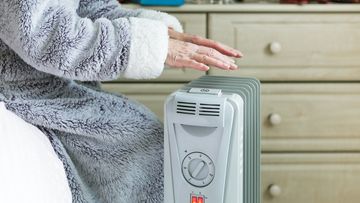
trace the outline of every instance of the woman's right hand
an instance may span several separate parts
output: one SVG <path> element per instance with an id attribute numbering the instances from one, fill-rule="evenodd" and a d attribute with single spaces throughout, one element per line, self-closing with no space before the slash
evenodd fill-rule
<path id="1" fill-rule="evenodd" d="M 165 63 L 169 66 L 177 68 L 189 68 L 196 69 L 201 71 L 205 71 L 209 70 L 209 66 L 213 66 L 221 69 L 230 70 L 234 70 L 238 69 L 238 68 L 233 59 L 221 53 L 215 48 L 208 47 L 185 41 L 171 38 L 169 40 L 169 46 L 167 58 Z"/>

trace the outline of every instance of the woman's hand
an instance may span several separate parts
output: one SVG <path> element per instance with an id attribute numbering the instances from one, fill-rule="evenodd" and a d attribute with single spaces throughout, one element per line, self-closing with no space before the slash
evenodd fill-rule
<path id="1" fill-rule="evenodd" d="M 222 69 L 229 70 L 234 70 L 238 68 L 234 60 L 229 57 L 234 57 L 238 58 L 242 57 L 242 53 L 234 49 L 212 40 L 206 39 L 198 36 L 181 33 L 169 29 L 169 37 L 170 35 L 168 55 L 166 60 L 166 64 L 173 67 L 187 68 L 191 68 L 203 71 L 207 71 L 210 67 L 208 65 L 217 67 Z"/>

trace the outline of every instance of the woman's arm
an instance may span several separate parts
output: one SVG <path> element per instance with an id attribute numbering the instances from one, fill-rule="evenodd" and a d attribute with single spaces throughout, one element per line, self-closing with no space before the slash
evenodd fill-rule
<path id="1" fill-rule="evenodd" d="M 10 47 L 26 62 L 38 70 L 62 77 L 79 80 L 109 80 L 117 78 L 122 73 L 129 78 L 154 78 L 161 74 L 167 54 L 168 46 L 168 29 L 163 23 L 153 20 L 138 18 L 118 18 L 111 20 L 104 18 L 100 18 L 93 21 L 87 18 L 80 17 L 76 12 L 76 5 L 72 5 L 72 0 L 57 1 L 51 0 L 1 0 L 0 5 L 0 39 Z"/>
<path id="2" fill-rule="evenodd" d="M 176 18 L 168 14 L 157 11 L 145 9 L 129 9 L 121 7 L 121 4 L 116 0 L 80 0 L 80 3 L 78 11 L 79 15 L 83 17 L 87 17 L 93 20 L 104 17 L 104 18 L 113 19 L 131 17 L 146 18 L 154 20 L 157 20 L 162 22 L 169 27 L 170 27 L 179 32 L 183 32 L 182 26 Z"/>

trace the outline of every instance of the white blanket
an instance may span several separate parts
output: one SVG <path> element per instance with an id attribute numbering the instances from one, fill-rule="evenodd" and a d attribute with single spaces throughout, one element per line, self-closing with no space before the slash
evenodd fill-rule
<path id="1" fill-rule="evenodd" d="M 6 109 L 4 103 L 0 103 L 0 202 L 9 203 L 70 203 L 72 198 L 63 166 L 62 162 L 59 160 L 46 136 L 39 129 L 23 120 L 11 112 Z"/>

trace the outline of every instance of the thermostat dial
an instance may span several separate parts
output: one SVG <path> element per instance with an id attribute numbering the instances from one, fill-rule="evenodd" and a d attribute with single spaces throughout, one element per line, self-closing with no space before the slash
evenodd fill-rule
<path id="1" fill-rule="evenodd" d="M 182 166 L 182 172 L 184 177 L 188 183 L 194 186 L 199 187 L 204 187 L 210 184 L 212 181 L 215 175 L 215 167 L 213 162 L 210 158 L 210 157 L 203 153 L 199 152 L 194 152 L 189 154 L 183 159 Z"/>

